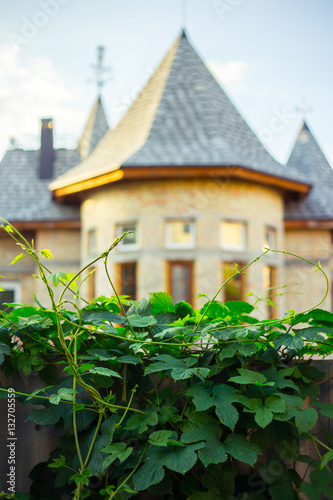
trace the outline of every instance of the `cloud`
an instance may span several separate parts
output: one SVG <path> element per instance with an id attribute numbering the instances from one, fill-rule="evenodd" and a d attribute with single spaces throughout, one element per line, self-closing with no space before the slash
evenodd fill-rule
<path id="1" fill-rule="evenodd" d="M 248 89 L 245 84 L 246 74 L 249 68 L 249 64 L 244 61 L 230 61 L 226 63 L 211 60 L 206 63 L 208 67 L 216 79 L 223 85 L 230 89 L 234 94 L 239 93 L 246 93 Z"/>
<path id="2" fill-rule="evenodd" d="M 51 61 L 47 58 L 35 57 L 28 60 L 23 60 L 20 49 L 14 48 L 8 44 L 0 45 L 0 108 L 1 112 L 0 135 L 0 159 L 8 146 L 9 137 L 20 138 L 25 135 L 39 134 L 39 122 L 42 117 L 54 117 L 56 124 L 55 132 L 60 131 L 76 130 L 82 126 L 82 112 L 76 105 L 77 99 L 81 92 L 79 89 L 69 89 L 56 71 Z"/>

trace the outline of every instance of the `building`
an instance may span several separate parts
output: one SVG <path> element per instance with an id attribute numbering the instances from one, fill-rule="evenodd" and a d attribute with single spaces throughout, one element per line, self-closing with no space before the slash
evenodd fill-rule
<path id="1" fill-rule="evenodd" d="M 0 196 L 0 215 L 35 237 L 37 247 L 50 248 L 55 255 L 54 268 L 61 271 L 86 265 L 110 246 L 113 240 L 125 231 L 133 230 L 110 255 L 109 270 L 120 293 L 136 298 L 145 297 L 152 291 L 164 290 L 171 293 L 175 301 L 184 300 L 201 304 L 203 299 L 194 300 L 197 294 L 204 293 L 211 297 L 235 269 L 235 264 L 245 265 L 260 254 L 264 246 L 294 252 L 312 261 L 320 260 L 330 279 L 333 274 L 332 236 L 333 222 L 333 200 L 330 194 L 333 184 L 333 172 L 307 125 L 303 125 L 287 165 L 282 165 L 271 157 L 221 88 L 182 32 L 154 74 L 116 127 L 108 131 L 101 100 L 97 101 L 76 151 L 56 151 L 47 155 L 52 166 L 43 167 L 43 130 L 52 135 L 51 121 L 43 121 L 41 151 L 8 151 L 0 166 L 0 173 L 11 185 L 10 192 Z M 247 293 L 251 293 L 250 301 L 256 301 L 266 316 L 278 315 L 291 308 L 302 310 L 314 304 L 325 293 L 324 280 L 302 261 L 280 253 L 270 252 L 227 285 L 220 295 L 221 300 L 244 298 Z M 21 290 L 21 300 L 30 302 L 33 289 L 28 261 L 18 268 L 4 269 L 13 249 L 3 240 L 0 273 L 7 275 L 6 290 Z M 112 293 L 100 262 L 91 268 L 92 274 L 85 293 L 89 296 Z M 276 307 L 272 308 L 263 300 L 273 294 Z M 331 298 L 326 298 L 325 307 L 332 310 Z M 287 288 L 278 288 L 289 283 Z"/>

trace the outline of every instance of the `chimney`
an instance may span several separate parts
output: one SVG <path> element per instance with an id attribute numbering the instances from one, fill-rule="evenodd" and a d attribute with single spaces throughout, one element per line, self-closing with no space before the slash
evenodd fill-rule
<path id="1" fill-rule="evenodd" d="M 40 179 L 51 179 L 53 175 L 53 163 L 54 159 L 53 138 L 53 122 L 51 118 L 46 119 L 41 119 L 41 141 L 40 158 L 40 162 L 39 175 Z"/>

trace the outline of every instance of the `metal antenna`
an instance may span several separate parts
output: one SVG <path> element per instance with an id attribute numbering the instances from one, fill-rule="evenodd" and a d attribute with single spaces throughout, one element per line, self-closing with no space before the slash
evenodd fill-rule
<path id="1" fill-rule="evenodd" d="M 186 25 L 187 17 L 187 0 L 181 0 L 182 4 L 181 13 L 181 24 L 183 29 L 185 29 Z"/>
<path id="2" fill-rule="evenodd" d="M 106 75 L 111 72 L 111 68 L 103 65 L 103 61 L 105 52 L 105 46 L 97 46 L 97 63 L 89 66 L 93 69 L 94 73 L 94 80 L 97 86 L 98 95 L 101 96 L 101 91 L 106 82 L 110 80 L 112 77 L 106 78 Z"/>
<path id="3" fill-rule="evenodd" d="M 295 109 L 296 112 L 299 113 L 303 120 L 304 121 L 306 121 L 307 115 L 312 112 L 313 112 L 313 108 L 312 106 L 308 106 L 306 98 L 304 96 L 301 98 L 301 102 L 300 106 L 296 106 Z"/>

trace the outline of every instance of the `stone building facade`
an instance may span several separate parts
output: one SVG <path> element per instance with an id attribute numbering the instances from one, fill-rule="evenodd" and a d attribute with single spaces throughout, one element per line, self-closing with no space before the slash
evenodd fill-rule
<path id="1" fill-rule="evenodd" d="M 35 206 L 34 191 L 24 207 L 9 210 L 5 200 L 0 200 L 0 215 L 34 235 L 37 247 L 50 248 L 55 256 L 53 266 L 62 271 L 85 266 L 109 247 L 113 240 L 125 231 L 131 231 L 110 255 L 109 270 L 119 293 L 138 299 L 156 291 L 168 291 L 176 301 L 186 300 L 198 306 L 205 300 L 196 294 L 207 294 L 210 298 L 236 269 L 235 265 L 244 266 L 263 252 L 263 248 L 287 250 L 314 262 L 320 261 L 330 280 L 333 275 L 332 237 L 333 221 L 333 172 L 307 125 L 303 124 L 288 164 L 281 165 L 270 156 L 205 66 L 183 31 L 156 71 L 115 129 L 108 130 L 102 105 L 98 98 L 76 151 L 54 151 L 49 179 L 38 178 L 37 152 L 9 151 L 1 163 L 0 175 L 19 161 L 29 152 L 44 198 L 33 212 L 30 205 Z M 325 290 L 324 281 L 311 265 L 283 253 L 269 252 L 246 271 L 229 282 L 218 296 L 221 301 L 243 299 L 256 303 L 264 316 L 278 316 L 288 309 L 303 310 L 320 300 Z M 36 291 L 31 283 L 31 264 L 25 263 L 10 275 L 4 267 L 13 254 L 11 243 L 1 239 L 0 273 L 6 275 L 6 285 L 16 284 L 22 301 L 29 302 Z M 88 268 L 92 273 L 84 291 L 89 300 L 95 295 L 111 295 L 111 290 L 101 262 Z M 323 306 L 332 310 L 332 297 L 328 296 Z M 272 298 L 275 308 L 265 301 Z"/>

